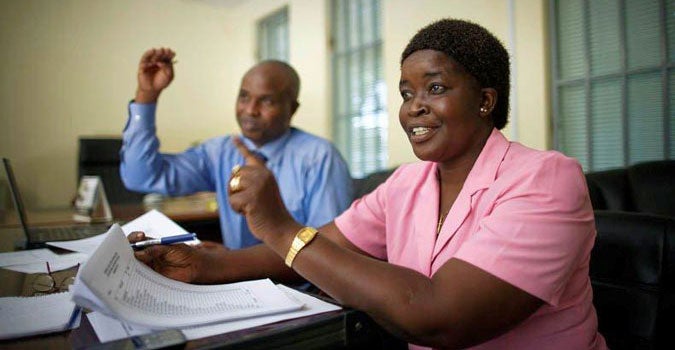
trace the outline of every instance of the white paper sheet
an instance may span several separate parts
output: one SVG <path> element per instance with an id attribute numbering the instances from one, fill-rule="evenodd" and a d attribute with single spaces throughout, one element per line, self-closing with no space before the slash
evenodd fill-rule
<path id="1" fill-rule="evenodd" d="M 47 245 L 72 251 L 77 252 L 81 252 L 87 254 L 89 254 L 95 250 L 101 243 L 105 239 L 105 234 L 102 234 L 94 236 L 77 240 L 63 241 L 47 242 Z"/>
<path id="2" fill-rule="evenodd" d="M 268 279 L 220 285 L 193 285 L 172 280 L 159 274 L 135 259 L 133 252 L 120 227 L 115 224 L 109 230 L 105 239 L 85 264 L 81 266 L 72 290 L 74 295 L 73 299 L 77 304 L 115 317 L 135 325 L 140 325 L 155 328 L 170 328 L 185 327 L 222 321 L 291 311 L 300 309 L 302 305 L 290 299 Z"/>
<path id="3" fill-rule="evenodd" d="M 192 340 L 272 323 L 336 310 L 340 309 L 339 306 L 326 302 L 306 294 L 278 284 L 279 288 L 290 297 L 296 299 L 305 305 L 299 310 L 282 314 L 264 316 L 233 321 L 219 323 L 203 326 L 199 326 L 180 329 L 188 340 Z M 126 338 L 132 336 L 142 335 L 151 333 L 153 330 L 149 328 L 133 326 L 104 315 L 98 312 L 93 312 L 86 315 L 101 343 Z"/>
<path id="4" fill-rule="evenodd" d="M 121 227 L 125 235 L 129 235 L 133 231 L 144 231 L 148 237 L 158 238 L 189 233 L 165 215 L 158 211 L 153 209 L 126 224 Z M 104 234 L 78 240 L 49 242 L 46 244 L 56 247 L 72 251 L 90 254 L 99 246 L 106 236 L 105 232 Z M 195 240 L 183 243 L 192 245 L 200 243 L 200 240 L 196 239 Z"/>
<path id="5" fill-rule="evenodd" d="M 143 231 L 147 237 L 158 238 L 177 235 L 187 234 L 188 232 L 179 225 L 173 221 L 164 214 L 154 209 L 153 209 L 122 226 L 122 229 L 127 236 L 132 232 L 137 231 Z M 196 242 L 188 242 L 194 244 Z"/>
<path id="6" fill-rule="evenodd" d="M 12 252 L 0 253 L 0 267 L 23 264 L 35 263 L 42 262 L 44 266 L 44 261 L 49 261 L 59 256 L 51 251 L 51 250 L 43 248 L 44 249 L 37 249 L 20 251 Z"/>
<path id="7" fill-rule="evenodd" d="M 26 264 L 6 266 L 2 268 L 24 273 L 48 273 L 45 262 L 48 261 L 52 272 L 64 270 L 83 263 L 88 259 L 88 255 L 83 253 L 71 253 L 69 254 L 52 254 L 55 256 L 45 259 L 47 260 Z"/>
<path id="8" fill-rule="evenodd" d="M 8 297 L 0 298 L 0 339 L 7 339 L 24 336 L 64 331 L 66 328 L 75 308 L 75 304 L 71 300 L 69 293 L 65 292 L 63 293 L 51 294 L 43 296 L 29 297 Z M 80 318 L 79 314 L 69 329 L 79 328 Z"/>
<path id="9" fill-rule="evenodd" d="M 188 340 L 196 339 L 238 330 L 276 322 L 289 319 L 297 318 L 330 311 L 339 310 L 340 306 L 325 302 L 319 299 L 284 286 L 279 287 L 291 297 L 304 304 L 302 309 L 296 311 L 278 315 L 270 315 L 236 321 L 183 329 L 182 331 Z"/>

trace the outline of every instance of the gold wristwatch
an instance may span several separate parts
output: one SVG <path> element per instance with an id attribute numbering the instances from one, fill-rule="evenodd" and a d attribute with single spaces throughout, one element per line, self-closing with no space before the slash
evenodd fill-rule
<path id="1" fill-rule="evenodd" d="M 292 264 L 296 256 L 299 252 L 301 250 L 315 238 L 318 232 L 315 228 L 311 227 L 305 227 L 298 231 L 293 240 L 290 248 L 287 254 L 285 259 L 285 263 L 288 267 L 292 267 Z"/>

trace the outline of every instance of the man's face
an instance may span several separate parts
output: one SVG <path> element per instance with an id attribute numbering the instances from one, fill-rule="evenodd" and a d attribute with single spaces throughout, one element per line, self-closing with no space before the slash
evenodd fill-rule
<path id="1" fill-rule="evenodd" d="M 290 127 L 291 118 L 297 107 L 297 103 L 291 95 L 288 88 L 290 81 L 279 67 L 267 64 L 263 64 L 252 69 L 243 77 L 236 105 L 236 113 L 237 121 L 244 136 L 254 142 L 258 147 L 277 138 L 286 132 Z"/>

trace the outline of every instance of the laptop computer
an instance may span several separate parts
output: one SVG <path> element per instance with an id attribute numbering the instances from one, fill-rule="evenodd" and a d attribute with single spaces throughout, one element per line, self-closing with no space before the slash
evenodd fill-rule
<path id="1" fill-rule="evenodd" d="M 9 186 L 10 192 L 18 218 L 25 235 L 27 248 L 34 248 L 47 246 L 45 242 L 71 240 L 85 238 L 104 233 L 108 230 L 110 224 L 82 225 L 55 226 L 41 227 L 29 227 L 26 211 L 23 202 L 9 159 L 3 157 L 3 163 Z"/>

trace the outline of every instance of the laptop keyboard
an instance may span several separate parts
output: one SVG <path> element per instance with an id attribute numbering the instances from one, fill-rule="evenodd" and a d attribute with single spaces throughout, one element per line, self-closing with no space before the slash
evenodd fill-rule
<path id="1" fill-rule="evenodd" d="M 86 225 L 78 226 L 56 227 L 49 227 L 31 228 L 30 231 L 31 241 L 41 242 L 54 241 L 59 241 L 80 239 L 93 236 L 107 232 L 110 225 L 102 224 L 97 225 Z"/>

